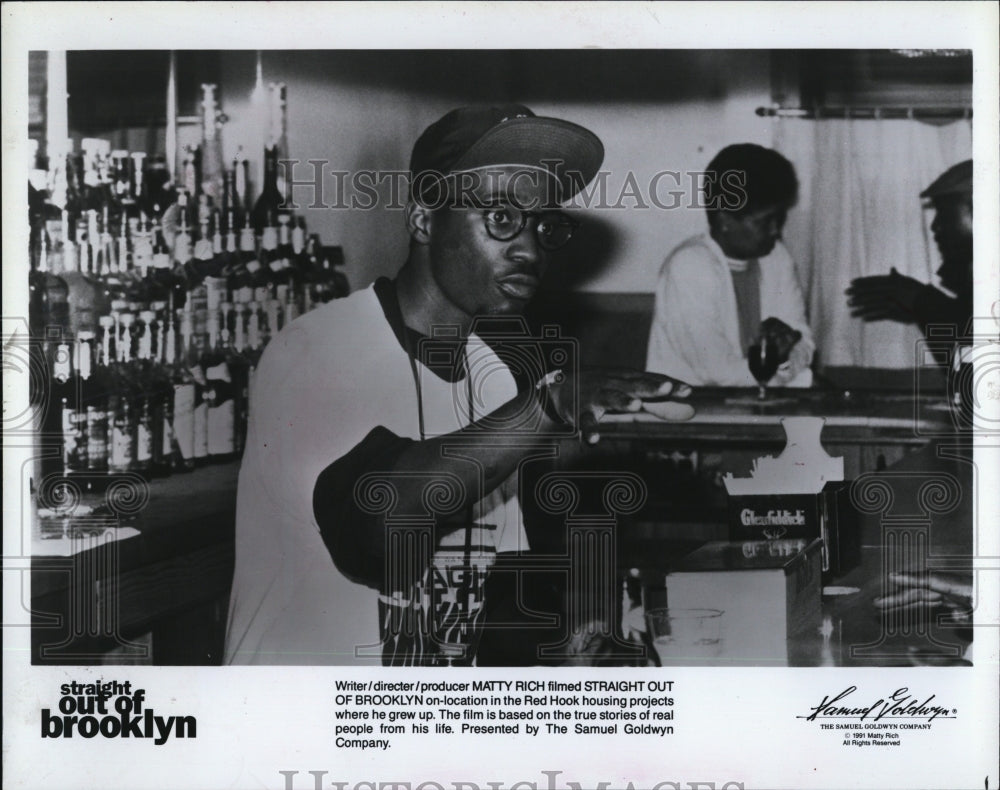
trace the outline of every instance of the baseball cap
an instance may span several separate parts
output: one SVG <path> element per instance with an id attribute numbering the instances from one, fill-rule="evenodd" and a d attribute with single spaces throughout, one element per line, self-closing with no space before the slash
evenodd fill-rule
<path id="1" fill-rule="evenodd" d="M 971 196 L 972 192 L 973 168 L 973 163 L 971 159 L 954 165 L 941 175 L 920 194 L 920 198 L 933 198 L 948 195 L 966 194 Z"/>
<path id="2" fill-rule="evenodd" d="M 494 166 L 519 165 L 547 171 L 556 177 L 560 186 L 560 201 L 568 200 L 594 178 L 603 162 L 604 148 L 599 138 L 584 127 L 561 119 L 537 116 L 527 107 L 516 103 L 492 107 L 463 107 L 450 111 L 424 131 L 414 145 L 410 162 L 412 198 L 427 198 L 439 182 L 433 176 Z"/>

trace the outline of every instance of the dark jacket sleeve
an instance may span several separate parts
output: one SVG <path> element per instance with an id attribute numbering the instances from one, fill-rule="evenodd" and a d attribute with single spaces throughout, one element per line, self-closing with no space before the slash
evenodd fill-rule
<path id="1" fill-rule="evenodd" d="M 398 436 L 382 426 L 377 426 L 357 445 L 346 454 L 333 462 L 318 476 L 313 493 L 313 511 L 324 542 L 337 569 L 351 580 L 376 589 L 381 589 L 385 568 L 385 514 L 374 514 L 366 512 L 359 507 L 354 494 L 355 483 L 366 473 L 391 470 L 399 456 L 414 441 Z"/>

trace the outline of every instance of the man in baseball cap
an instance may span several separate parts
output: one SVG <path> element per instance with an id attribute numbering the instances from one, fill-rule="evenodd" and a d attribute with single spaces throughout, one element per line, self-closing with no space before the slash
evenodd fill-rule
<path id="1" fill-rule="evenodd" d="M 898 273 L 893 267 L 890 274 L 856 278 L 846 292 L 852 315 L 866 321 L 890 320 L 918 325 L 924 333 L 931 324 L 951 324 L 959 337 L 964 333 L 972 314 L 973 288 L 973 269 L 972 160 L 967 160 L 950 167 L 919 195 L 930 202 L 936 213 L 931 228 L 943 262 L 937 271 L 941 284 L 954 295 L 949 295 L 935 287 Z"/>
<path id="2" fill-rule="evenodd" d="M 598 173 L 604 150 L 594 133 L 566 120 L 539 117 L 521 105 L 455 109 L 426 129 L 413 148 L 411 196 L 404 215 L 411 245 L 398 275 L 316 309 L 285 326 L 263 353 L 255 374 L 254 401 L 238 487 L 235 570 L 226 643 L 227 663 L 402 664 L 541 663 L 540 644 L 574 644 L 558 583 L 538 583 L 541 593 L 525 598 L 527 570 L 539 568 L 523 555 L 534 547 L 565 540 L 565 525 L 525 524 L 520 503 L 535 491 L 520 473 L 559 454 L 555 442 L 579 436 L 583 448 L 599 439 L 598 422 L 606 411 L 640 410 L 648 401 L 660 418 L 686 419 L 694 412 L 684 401 L 691 387 L 660 374 L 576 369 L 571 343 L 519 333 L 486 335 L 478 326 L 516 323 L 541 282 L 553 251 L 568 243 L 578 222 L 558 207 Z M 548 612 L 558 631 L 513 627 L 527 611 Z M 487 659 L 488 625 L 495 649 Z"/>

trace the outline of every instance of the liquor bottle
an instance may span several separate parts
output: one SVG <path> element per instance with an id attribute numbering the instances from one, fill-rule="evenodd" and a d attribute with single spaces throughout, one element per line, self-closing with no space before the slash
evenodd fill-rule
<path id="1" fill-rule="evenodd" d="M 193 440 L 192 451 L 193 462 L 196 466 L 206 463 L 208 459 L 208 439 L 207 404 L 205 398 L 206 379 L 200 362 L 205 343 L 194 330 L 193 310 L 189 301 L 188 306 L 182 311 L 181 326 L 181 334 L 184 346 L 185 363 L 188 374 L 195 385 L 192 403 Z M 207 305 L 205 311 L 207 315 Z"/>
<path id="2" fill-rule="evenodd" d="M 116 253 L 118 273 L 123 276 L 128 276 L 133 268 L 133 247 L 129 233 L 130 226 L 127 218 L 123 217 L 119 226 L 119 231 L 116 242 Z"/>
<path id="3" fill-rule="evenodd" d="M 163 442 L 163 450 L 173 472 L 188 471 L 194 467 L 194 416 L 196 384 L 178 354 L 174 310 L 169 310 L 164 342 L 164 356 L 170 382 L 170 393 L 164 413 Z M 186 335 L 190 335 L 190 327 Z"/>
<path id="4" fill-rule="evenodd" d="M 97 209 L 89 209 L 86 213 L 86 236 L 87 251 L 86 256 L 81 257 L 81 272 L 94 278 L 98 278 L 101 274 L 100 269 L 102 264 L 101 255 L 101 248 L 99 214 Z"/>
<path id="5" fill-rule="evenodd" d="M 147 204 L 145 173 L 146 152 L 132 152 L 130 156 L 129 174 L 131 181 L 130 189 L 132 201 L 126 212 L 129 219 L 135 219 L 139 217 L 143 206 Z"/>
<path id="6" fill-rule="evenodd" d="M 293 218 L 294 223 L 291 230 L 291 241 L 294 257 L 299 258 L 304 254 L 307 241 L 307 237 L 304 217 L 299 216 Z"/>
<path id="7" fill-rule="evenodd" d="M 111 209 L 115 217 L 118 213 L 119 206 L 114 193 L 114 186 L 111 176 L 111 146 L 109 141 L 100 138 L 96 147 L 95 165 L 97 176 L 97 185 L 95 197 L 98 203 L 94 207 L 100 214 L 105 207 Z"/>
<path id="8" fill-rule="evenodd" d="M 140 276 L 145 277 L 152 266 L 155 247 L 155 234 L 151 229 L 145 213 L 142 213 L 139 218 L 133 235 L 132 252 L 134 268 L 138 270 Z M 166 254 L 165 243 L 164 248 L 161 252 Z"/>
<path id="9" fill-rule="evenodd" d="M 224 348 L 223 336 L 228 338 L 229 333 L 222 323 L 223 318 L 228 319 L 229 310 L 219 309 L 210 309 L 208 318 L 209 336 L 208 348 L 203 354 L 199 363 L 206 379 L 205 390 L 208 454 L 214 460 L 229 460 L 234 456 L 235 418 L 235 406 L 233 396 L 233 383 Z"/>
<path id="10" fill-rule="evenodd" d="M 305 242 L 305 247 L 298 257 L 296 267 L 300 274 L 303 308 L 303 312 L 309 312 L 324 301 L 323 296 L 325 286 L 322 267 L 319 256 L 320 247 L 317 235 L 310 235 Z"/>
<path id="11" fill-rule="evenodd" d="M 140 398 L 135 424 L 135 455 L 133 469 L 142 473 L 149 473 L 152 463 L 154 440 L 153 430 L 154 424 L 149 397 Z"/>
<path id="12" fill-rule="evenodd" d="M 48 328 L 55 328 L 67 333 L 70 327 L 69 312 L 69 289 L 64 279 L 50 270 L 49 261 L 49 235 L 44 227 L 40 227 L 37 232 L 30 235 L 36 239 L 37 255 L 32 255 L 33 268 L 29 277 L 29 326 L 32 336 L 38 338 L 46 337 Z"/>
<path id="13" fill-rule="evenodd" d="M 84 172 L 82 152 L 75 152 L 73 139 L 67 140 L 64 163 L 66 179 L 66 200 L 64 208 L 73 220 L 84 210 Z M 73 234 L 68 231 L 69 236 Z"/>
<path id="14" fill-rule="evenodd" d="M 249 162 L 240 145 L 234 158 L 232 171 L 233 177 L 233 201 L 232 208 L 236 222 L 241 223 L 246 221 L 250 210 L 249 195 Z M 229 227 L 235 228 L 236 224 Z"/>
<path id="15" fill-rule="evenodd" d="M 194 255 L 185 267 L 186 276 L 190 287 L 207 277 L 215 276 L 215 257 L 212 238 L 209 233 L 209 217 L 204 217 L 199 222 L 199 229 L 194 246 Z"/>
<path id="16" fill-rule="evenodd" d="M 83 173 L 82 171 L 82 207 L 83 211 L 98 210 L 105 204 L 106 197 L 103 193 L 98 166 L 98 158 L 101 150 L 106 145 L 106 141 L 95 138 L 83 138 L 81 144 Z"/>
<path id="17" fill-rule="evenodd" d="M 234 417 L 233 449 L 236 457 L 240 456 L 244 447 L 248 420 L 249 375 L 250 361 L 245 353 L 246 341 L 243 312 L 240 304 L 223 303 L 223 314 L 231 316 L 223 322 L 228 331 L 224 333 L 224 354 L 232 382 Z"/>
<path id="18" fill-rule="evenodd" d="M 184 192 L 190 197 L 196 196 L 200 190 L 201 176 L 200 146 L 185 145 L 183 156 L 179 192 Z"/>
<path id="19" fill-rule="evenodd" d="M 222 203 L 224 170 L 220 132 L 220 115 L 215 95 L 217 84 L 202 84 L 201 118 L 202 122 L 202 142 L 201 147 L 202 155 L 201 190 L 216 207 Z"/>
<path id="20" fill-rule="evenodd" d="M 283 310 L 281 322 L 282 329 L 296 319 L 301 313 L 299 305 L 298 291 L 292 284 L 286 287 L 284 296 L 282 310 Z"/>
<path id="21" fill-rule="evenodd" d="M 151 159 L 143 176 L 144 188 L 139 201 L 140 208 L 147 217 L 156 218 L 161 217 L 165 210 L 174 203 L 176 198 L 172 183 L 172 177 L 168 170 L 165 156 L 161 154 Z"/>
<path id="22" fill-rule="evenodd" d="M 233 225 L 231 216 L 234 216 L 236 211 L 236 190 L 235 183 L 236 175 L 234 169 L 226 169 L 223 174 L 223 189 L 221 205 L 217 209 L 220 216 L 228 221 L 227 230 L 236 230 Z"/>
<path id="23" fill-rule="evenodd" d="M 295 256 L 291 242 L 290 224 L 292 217 L 288 215 L 280 215 L 278 219 L 278 245 L 270 265 L 274 274 L 276 284 L 285 284 L 293 291 L 299 281 L 294 263 Z"/>
<path id="24" fill-rule="evenodd" d="M 154 302 L 147 318 L 147 324 L 151 331 L 151 356 L 145 388 L 149 405 L 151 446 L 150 451 L 150 461 L 146 471 L 148 475 L 157 477 L 169 475 L 171 469 L 170 459 L 169 434 L 163 435 L 166 429 L 168 404 L 172 397 L 169 372 L 166 367 L 164 350 L 166 302 Z M 137 446 L 140 440 L 137 432 Z"/>
<path id="25" fill-rule="evenodd" d="M 252 300 L 256 282 L 261 273 L 261 265 L 257 253 L 253 229 L 250 225 L 249 215 L 247 216 L 239 235 L 239 256 L 241 264 L 241 272 L 245 273 L 240 278 L 239 288 L 248 288 Z"/>
<path id="26" fill-rule="evenodd" d="M 193 256 L 193 244 L 189 230 L 188 201 L 186 193 L 182 192 L 178 195 L 177 209 L 178 213 L 178 225 L 176 234 L 173 239 L 173 259 L 177 265 L 184 266 Z"/>
<path id="27" fill-rule="evenodd" d="M 107 305 L 103 285 L 89 274 L 89 258 L 90 244 L 87 239 L 88 222 L 85 218 L 77 223 L 76 243 L 64 244 L 63 267 L 62 278 L 68 288 L 69 322 L 70 331 L 75 334 L 82 330 L 96 332 L 98 317 L 106 312 Z"/>
<path id="28" fill-rule="evenodd" d="M 275 151 L 277 161 L 288 158 L 287 129 L 287 117 L 286 84 L 282 82 L 273 82 L 268 84 L 270 112 L 270 126 L 268 136 L 268 143 Z M 286 180 L 284 172 L 278 169 L 276 180 L 279 195 L 284 196 L 286 192 Z"/>
<path id="29" fill-rule="evenodd" d="M 80 366 L 84 364 L 88 366 L 87 373 L 89 378 L 89 359 L 85 361 L 81 358 L 79 339 L 72 349 L 69 343 L 57 343 L 56 357 L 53 370 L 54 378 L 53 394 L 57 399 L 60 415 L 62 442 L 62 475 L 68 476 L 85 471 L 87 467 L 86 413 L 80 397 L 82 387 Z"/>
<path id="30" fill-rule="evenodd" d="M 136 338 L 135 343 L 136 352 L 135 359 L 135 378 L 140 384 L 140 394 L 148 394 L 148 383 L 152 377 L 154 341 L 156 314 L 152 309 L 144 309 L 139 313 L 135 333 Z"/>
<path id="31" fill-rule="evenodd" d="M 114 401 L 113 416 L 111 422 L 111 434 L 110 451 L 108 459 L 108 468 L 111 473 L 120 473 L 130 471 L 135 468 L 136 448 L 136 437 L 131 404 L 129 398 L 120 394 Z"/>
<path id="32" fill-rule="evenodd" d="M 98 238 L 97 249 L 98 275 L 105 280 L 110 276 L 118 274 L 119 268 L 116 253 L 117 249 L 110 231 L 111 223 L 109 206 L 105 205 L 99 218 L 97 229 Z"/>
<path id="33" fill-rule="evenodd" d="M 191 270 L 171 262 L 171 257 L 162 230 L 154 221 L 154 244 L 152 260 L 153 270 L 152 278 L 155 285 L 150 301 L 168 301 L 168 297 L 172 294 L 175 307 L 182 307 L 186 301 L 188 289 L 192 284 L 188 282 L 184 273 Z"/>
<path id="34" fill-rule="evenodd" d="M 251 215 L 253 225 L 259 234 L 279 215 L 289 213 L 284 207 L 284 199 L 278 184 L 278 164 L 279 154 L 277 145 L 272 145 L 264 149 L 264 160 L 263 188 L 254 205 Z"/>
<path id="35" fill-rule="evenodd" d="M 280 329 L 281 304 L 277 298 L 272 296 L 267 299 L 262 308 L 261 333 L 264 345 L 267 345 L 273 337 L 277 335 Z"/>
<path id="36" fill-rule="evenodd" d="M 226 250 L 222 224 L 222 213 L 216 209 L 212 216 L 212 232 L 210 240 L 216 276 L 219 276 L 226 268 L 227 261 L 225 259 Z"/>
<path id="37" fill-rule="evenodd" d="M 135 197 L 133 191 L 133 180 L 130 170 L 134 163 L 126 150 L 117 149 L 110 152 L 110 177 L 113 195 L 119 214 L 126 215 L 135 202 Z"/>
<path id="38" fill-rule="evenodd" d="M 262 308 L 258 302 L 249 302 L 247 308 L 247 345 L 246 354 L 252 365 L 256 366 L 263 352 L 265 344 L 265 339 L 262 325 L 265 321 Z"/>
<path id="39" fill-rule="evenodd" d="M 257 254 L 256 260 L 259 266 L 253 269 L 252 282 L 254 300 L 259 302 L 263 306 L 275 295 L 275 273 L 271 266 L 276 253 L 277 237 L 275 228 L 265 226 Z M 248 263 L 246 268 L 251 269 L 252 265 Z"/>
<path id="40" fill-rule="evenodd" d="M 100 321 L 101 330 L 97 363 L 91 377 L 91 383 L 85 392 L 87 424 L 88 450 L 87 456 L 88 470 L 92 472 L 102 472 L 108 470 L 108 451 L 110 443 L 108 401 L 112 388 L 112 336 L 114 329 L 114 319 L 110 316 L 101 316 Z"/>

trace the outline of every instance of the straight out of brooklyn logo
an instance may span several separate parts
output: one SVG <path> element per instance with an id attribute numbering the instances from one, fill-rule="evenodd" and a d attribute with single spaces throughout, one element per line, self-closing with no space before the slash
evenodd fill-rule
<path id="1" fill-rule="evenodd" d="M 195 716 L 160 716 L 151 708 L 146 706 L 145 689 L 133 689 L 130 681 L 120 682 L 115 680 L 90 683 L 75 682 L 62 684 L 60 688 L 61 697 L 55 712 L 48 707 L 41 710 L 41 738 L 120 738 L 151 739 L 157 745 L 163 745 L 171 738 L 197 738 L 197 724 Z"/>

